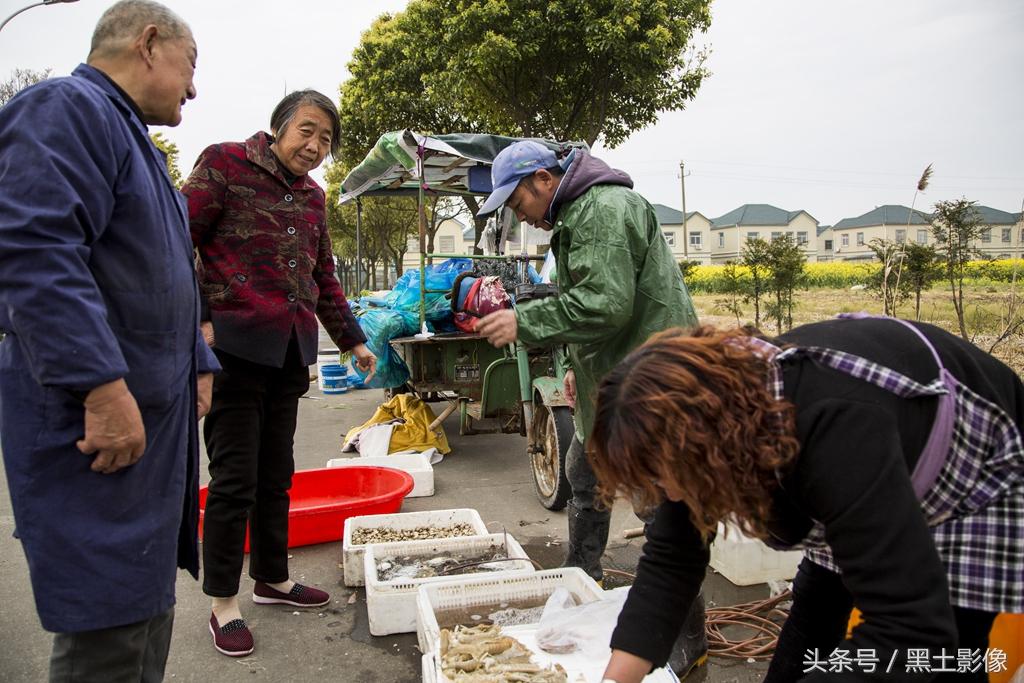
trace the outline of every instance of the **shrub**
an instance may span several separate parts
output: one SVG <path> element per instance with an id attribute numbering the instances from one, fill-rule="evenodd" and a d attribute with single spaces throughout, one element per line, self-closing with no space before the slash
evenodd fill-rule
<path id="1" fill-rule="evenodd" d="M 828 262 L 808 263 L 804 266 L 804 286 L 810 288 L 845 289 L 855 285 L 866 285 L 882 266 L 874 261 L 853 262 L 841 261 Z M 1017 278 L 1024 286 L 1024 259 L 975 260 L 966 265 L 966 280 L 972 284 L 1003 283 L 1012 281 L 1015 264 L 1018 270 Z M 686 279 L 687 286 L 693 293 L 723 294 L 729 291 L 729 285 L 723 273 L 724 265 L 698 265 L 689 269 Z M 736 265 L 737 276 L 749 282 L 749 269 L 741 265 Z"/>

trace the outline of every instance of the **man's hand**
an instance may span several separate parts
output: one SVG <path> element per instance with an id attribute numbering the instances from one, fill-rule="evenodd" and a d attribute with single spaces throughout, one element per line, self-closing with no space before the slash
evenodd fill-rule
<path id="1" fill-rule="evenodd" d="M 355 359 L 357 368 L 367 374 L 363 381 L 368 382 L 375 373 L 377 360 L 376 356 L 373 353 L 363 342 L 350 349 Z"/>
<path id="2" fill-rule="evenodd" d="M 570 407 L 575 408 L 577 398 L 575 372 L 571 369 L 566 371 L 563 380 L 563 391 L 566 399 L 570 406 Z"/>
<path id="3" fill-rule="evenodd" d="M 208 414 L 212 404 L 213 373 L 202 373 L 197 376 L 197 419 L 203 417 Z"/>
<path id="4" fill-rule="evenodd" d="M 136 402 L 122 378 L 95 388 L 88 393 L 85 400 L 85 436 L 75 444 L 83 454 L 97 454 L 91 465 L 92 471 L 108 474 L 136 463 L 143 455 L 146 444 L 145 428 Z"/>
<path id="5" fill-rule="evenodd" d="M 480 319 L 476 326 L 476 332 L 487 339 L 495 347 L 502 347 L 514 343 L 517 338 L 517 323 L 514 311 L 510 309 L 505 309 L 488 314 Z"/>
<path id="6" fill-rule="evenodd" d="M 200 323 L 200 330 L 206 344 L 211 348 L 215 346 L 215 336 L 212 321 L 205 321 Z"/>

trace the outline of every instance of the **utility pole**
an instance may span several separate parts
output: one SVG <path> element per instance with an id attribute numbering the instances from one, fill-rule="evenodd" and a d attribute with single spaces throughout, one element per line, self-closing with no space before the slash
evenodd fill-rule
<path id="1" fill-rule="evenodd" d="M 686 207 L 685 178 L 686 176 L 684 162 L 681 160 L 679 165 L 680 169 L 681 190 L 682 200 L 682 216 L 684 259 L 688 260 L 688 237 L 686 224 L 687 220 Z"/>

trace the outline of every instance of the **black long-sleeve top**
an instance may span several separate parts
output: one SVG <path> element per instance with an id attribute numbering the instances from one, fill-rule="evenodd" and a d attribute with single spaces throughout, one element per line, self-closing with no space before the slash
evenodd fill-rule
<path id="1" fill-rule="evenodd" d="M 781 477 L 781 488 L 776 493 L 769 528 L 775 541 L 791 545 L 803 539 L 815 520 L 821 522 L 845 584 L 866 619 L 849 640 L 837 646 L 852 651 L 871 648 L 880 654 L 908 648 L 955 648 L 955 629 L 946 575 L 909 478 L 928 436 L 937 404 L 936 398 L 906 399 L 802 357 L 783 361 L 784 396 L 796 406 L 796 429 L 801 448 L 796 462 Z M 709 553 L 689 519 L 685 504 L 665 501 L 649 527 L 635 582 L 612 637 L 611 646 L 663 665 L 705 573 Z M 799 327 L 775 340 L 778 345 L 819 346 L 840 350 L 872 360 L 926 384 L 939 374 L 933 356 L 914 333 L 893 320 L 829 320 Z M 968 343 L 936 327 L 916 323 L 938 351 L 946 368 L 962 383 L 1003 409 L 1019 425 L 1024 425 L 1024 386 L 1010 368 Z M 854 672 L 843 676 L 851 681 L 865 674 Z"/>

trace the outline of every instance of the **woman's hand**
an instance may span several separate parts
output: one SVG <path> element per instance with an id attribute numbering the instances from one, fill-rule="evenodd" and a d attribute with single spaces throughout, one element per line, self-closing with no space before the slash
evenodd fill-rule
<path id="1" fill-rule="evenodd" d="M 361 343 L 352 348 L 351 351 L 355 359 L 357 368 L 367 374 L 363 381 L 368 381 L 374 375 L 376 367 L 377 359 L 373 352 L 369 350 L 365 343 Z"/>
<path id="2" fill-rule="evenodd" d="M 640 683 L 645 676 L 651 671 L 652 663 L 645 659 L 621 650 L 612 650 L 612 654 L 602 679 L 614 681 L 618 683 Z"/>

